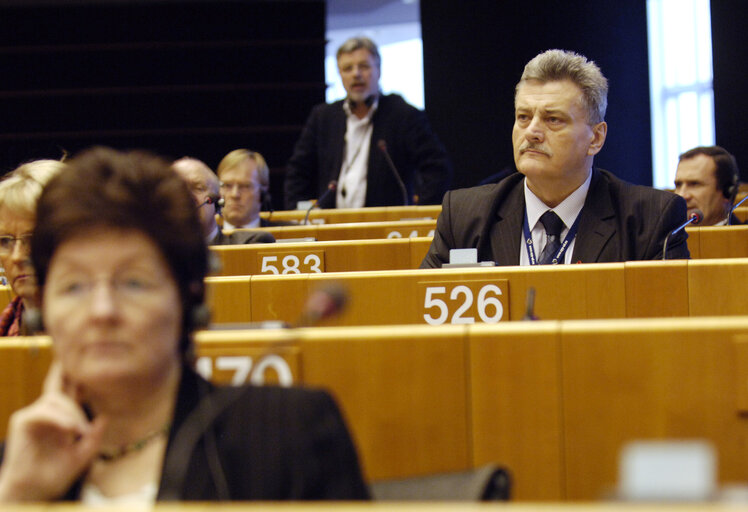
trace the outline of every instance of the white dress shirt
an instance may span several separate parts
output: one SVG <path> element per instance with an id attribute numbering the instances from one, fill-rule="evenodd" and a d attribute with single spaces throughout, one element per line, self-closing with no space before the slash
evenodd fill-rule
<path id="1" fill-rule="evenodd" d="M 372 105 L 365 117 L 360 119 L 351 112 L 348 100 L 344 102 L 343 107 L 347 116 L 344 155 L 336 192 L 336 208 L 362 208 L 365 204 L 366 196 L 368 163 L 373 125 L 371 121 L 378 106 L 378 97 Z"/>
<path id="2" fill-rule="evenodd" d="M 525 197 L 526 213 L 531 233 L 536 260 L 538 259 L 547 242 L 547 236 L 544 227 L 539 218 L 548 210 L 552 209 L 564 223 L 565 227 L 560 236 L 560 240 L 562 243 L 570 228 L 583 208 L 590 185 L 592 173 L 591 169 L 584 183 L 558 205 L 551 209 L 537 197 L 529 188 L 525 179 L 523 180 Z M 520 265 L 530 265 L 529 259 L 523 233 L 521 233 L 520 254 Z M 576 237 L 568 246 L 564 254 L 564 263 L 571 263 Z"/>

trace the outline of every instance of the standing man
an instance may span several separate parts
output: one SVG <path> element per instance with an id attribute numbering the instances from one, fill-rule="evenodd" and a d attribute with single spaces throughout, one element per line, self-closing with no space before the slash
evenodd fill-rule
<path id="1" fill-rule="evenodd" d="M 695 208 L 701 210 L 704 216 L 701 225 L 705 226 L 737 224 L 742 224 L 731 212 L 739 186 L 739 172 L 735 157 L 720 146 L 706 146 L 694 148 L 680 155 L 675 178 L 675 193 L 686 200 L 689 216 Z"/>
<path id="2" fill-rule="evenodd" d="M 356 37 L 346 41 L 337 52 L 338 69 L 347 95 L 346 99 L 330 104 L 318 105 L 312 110 L 288 164 L 285 182 L 285 205 L 287 209 L 295 209 L 299 201 L 322 197 L 333 181 L 337 182 L 334 194 L 327 195 L 321 207 L 356 208 L 374 206 L 413 204 L 416 197 L 419 204 L 439 204 L 451 181 L 451 167 L 445 150 L 432 131 L 424 113 L 405 102 L 401 96 L 394 94 L 384 95 L 379 91 L 380 56 L 376 45 L 367 37 Z"/>
<path id="3" fill-rule="evenodd" d="M 661 259 L 665 237 L 683 222 L 686 212 L 685 200 L 671 193 L 625 183 L 606 171 L 592 168 L 593 159 L 602 149 L 607 133 L 607 124 L 604 120 L 607 103 L 608 82 L 595 63 L 578 54 L 560 50 L 549 50 L 533 58 L 526 66 L 515 91 L 515 119 L 512 134 L 515 165 L 519 171 L 494 184 L 448 192 L 445 197 L 432 244 L 420 267 L 439 267 L 449 260 L 449 250 L 453 248 L 477 248 L 479 261 L 493 260 L 498 265 L 527 265 L 543 263 L 579 263 Z M 682 231 L 670 237 L 667 257 L 672 258 L 688 258 L 687 235 Z"/>
<path id="4" fill-rule="evenodd" d="M 206 242 L 209 245 L 226 245 L 256 243 L 267 243 L 276 241 L 270 233 L 259 231 L 235 231 L 228 235 L 224 234 L 217 224 L 216 220 L 217 208 L 220 199 L 219 190 L 219 181 L 215 173 L 202 161 L 191 157 L 183 157 L 173 163 L 172 167 L 183 179 L 187 184 L 194 197 L 201 221 Z"/>

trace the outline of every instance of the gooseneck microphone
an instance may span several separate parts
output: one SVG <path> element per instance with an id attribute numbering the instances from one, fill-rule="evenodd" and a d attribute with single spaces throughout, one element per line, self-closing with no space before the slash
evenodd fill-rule
<path id="1" fill-rule="evenodd" d="M 379 139 L 377 143 L 378 148 L 380 149 L 384 156 L 389 168 L 391 171 L 401 191 L 402 196 L 403 200 L 403 205 L 406 206 L 409 204 L 407 190 L 395 165 L 388 151 L 386 141 L 383 139 Z"/>
<path id="2" fill-rule="evenodd" d="M 674 235 L 681 231 L 690 224 L 698 225 L 703 219 L 703 212 L 698 209 L 694 209 L 686 222 L 668 234 L 665 239 L 663 246 L 663 255 L 662 259 L 665 260 L 667 259 L 667 247 L 670 236 Z"/>
<path id="3" fill-rule="evenodd" d="M 328 183 L 327 190 L 315 201 L 312 204 L 307 210 L 302 225 L 308 225 L 309 221 L 309 216 L 312 209 L 319 205 L 324 201 L 332 194 L 336 191 L 337 187 L 337 180 L 333 180 Z"/>
<path id="4" fill-rule="evenodd" d="M 748 195 L 746 195 L 746 196 L 733 206 L 730 210 L 727 219 L 727 225 L 731 225 L 731 218 L 733 214 L 734 211 L 744 202 L 748 199 Z"/>

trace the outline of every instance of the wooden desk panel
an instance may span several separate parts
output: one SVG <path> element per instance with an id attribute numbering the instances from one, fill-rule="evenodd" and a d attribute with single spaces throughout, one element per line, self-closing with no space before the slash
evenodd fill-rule
<path id="1" fill-rule="evenodd" d="M 411 255 L 409 268 L 414 269 L 418 269 L 423 259 L 426 255 L 433 239 L 433 237 L 418 237 L 416 238 L 410 238 L 410 253 Z"/>
<path id="2" fill-rule="evenodd" d="M 228 276 L 241 275 L 337 272 L 371 270 L 390 270 L 416 268 L 411 266 L 412 252 L 409 239 L 373 239 L 371 240 L 346 240 L 319 242 L 307 242 L 272 244 L 256 244 L 228 246 L 214 246 L 209 249 L 221 260 L 221 270 L 215 275 Z"/>
<path id="3" fill-rule="evenodd" d="M 473 465 L 477 467 L 489 463 L 496 463 L 511 468 L 513 482 L 513 498 L 520 500 L 560 500 L 564 496 L 562 411 L 559 393 L 561 382 L 559 322 L 523 322 L 497 326 L 479 325 L 470 327 L 468 356 L 472 423 Z"/>
<path id="4" fill-rule="evenodd" d="M 196 367 L 204 377 L 219 385 L 266 384 L 276 384 L 284 386 L 297 385 L 301 384 L 301 357 L 297 334 L 291 329 L 254 329 L 253 330 L 199 331 L 195 334 Z"/>
<path id="5" fill-rule="evenodd" d="M 261 275 L 251 276 L 251 292 L 250 299 L 251 321 L 257 322 L 266 321 L 283 321 L 295 325 L 299 320 L 311 290 L 308 282 L 310 274 L 301 274 L 299 275 L 271 276 Z"/>
<path id="6" fill-rule="evenodd" d="M 748 258 L 730 258 L 726 259 L 697 260 L 688 262 L 688 271 L 689 316 L 697 316 L 748 315 L 748 301 L 742 299 L 741 292 L 748 281 Z"/>
<path id="7" fill-rule="evenodd" d="M 737 208 L 733 212 L 739 220 L 742 222 L 746 222 L 748 219 L 748 207 L 746 206 L 741 206 Z M 746 204 L 745 202 L 744 205 Z"/>
<path id="8" fill-rule="evenodd" d="M 408 219 L 427 218 L 436 219 L 441 211 L 441 205 L 420 205 L 415 206 L 368 207 L 353 209 L 313 209 L 309 215 L 310 222 L 328 224 L 341 223 L 395 221 Z M 306 210 L 293 210 L 289 211 L 276 211 L 272 213 L 272 220 L 302 222 L 306 214 Z M 261 217 L 266 218 L 271 217 L 269 212 L 262 212 Z"/>
<path id="9" fill-rule="evenodd" d="M 277 240 L 293 238 L 313 237 L 319 241 L 393 238 L 403 238 L 425 236 L 432 236 L 437 221 L 435 219 L 424 220 L 350 223 L 322 225 L 289 226 L 260 228 L 264 231 L 271 232 Z"/>
<path id="10" fill-rule="evenodd" d="M 200 332 L 197 336 L 199 356 L 252 357 L 256 364 L 271 354 L 287 362 L 296 382 L 330 388 L 339 401 L 360 449 L 365 472 L 372 480 L 465 469 L 491 461 L 507 465 L 513 473 L 517 500 L 587 500 L 599 498 L 617 480 L 618 456 L 623 443 L 636 439 L 703 438 L 713 442 L 719 455 L 720 482 L 748 481 L 748 417 L 739 396 L 748 392 L 748 317 L 526 322 L 495 325 L 426 327 L 413 326 L 252 331 Z M 29 402 L 38 394 L 51 354 L 47 338 L 13 338 L 0 343 L 3 392 L 0 398 L 0 428 L 6 428 L 8 412 Z M 250 381 L 256 366 L 246 372 Z M 272 375 L 265 367 L 262 376 Z"/>
<path id="11" fill-rule="evenodd" d="M 0 390 L 0 439 L 4 439 L 7 431 L 8 420 L 13 412 L 33 402 L 40 393 L 43 381 L 52 358 L 51 344 L 49 338 L 44 336 L 34 337 L 0 337 Z"/>
<path id="12" fill-rule="evenodd" d="M 689 251 L 691 259 L 701 259 L 700 232 L 699 227 L 687 227 L 686 231 L 688 235 L 687 244 Z"/>
<path id="13" fill-rule="evenodd" d="M 434 308 L 425 308 L 424 289 L 429 286 L 443 285 L 447 291 L 443 297 L 449 308 L 447 323 L 455 321 L 456 311 L 465 299 L 448 300 L 450 292 L 460 285 L 469 285 L 477 289 L 470 299 L 472 308 L 467 315 L 479 321 L 475 311 L 479 287 L 509 280 L 509 292 L 503 319 L 520 320 L 524 315 L 528 287 L 536 289 L 535 315 L 543 319 L 620 318 L 626 317 L 626 296 L 624 263 L 534 267 L 505 267 L 458 269 L 437 269 L 335 273 L 274 276 L 257 275 L 251 277 L 251 287 L 246 278 L 221 277 L 208 279 L 209 305 L 218 309 L 214 315 L 214 323 L 278 320 L 293 324 L 300 316 L 310 290 L 328 283 L 338 283 L 348 290 L 350 299 L 342 315 L 329 320 L 324 325 L 352 326 L 360 325 L 425 324 L 424 314 L 436 315 Z M 245 299 L 247 290 L 251 290 L 250 305 L 239 303 Z M 658 305 L 656 298 L 650 301 Z M 650 313 L 656 316 L 658 309 Z"/>
<path id="14" fill-rule="evenodd" d="M 316 328 L 302 331 L 303 379 L 307 385 L 323 386 L 332 390 L 345 412 L 358 447 L 366 475 L 371 479 L 393 478 L 462 470 L 470 467 L 468 434 L 466 355 L 465 327 L 451 326 L 440 328 L 429 327 L 349 329 Z"/>
<path id="15" fill-rule="evenodd" d="M 250 276 L 234 276 L 230 277 L 210 277 L 205 279 L 206 291 L 206 302 L 211 312 L 211 323 L 241 323 L 253 321 L 251 306 L 250 281 Z"/>
<path id="16" fill-rule="evenodd" d="M 678 316 L 689 316 L 688 260 L 669 260 L 665 261 L 645 261 L 629 262 L 625 264 L 625 287 L 626 317 L 631 318 L 665 317 Z"/>
<path id="17" fill-rule="evenodd" d="M 428 237 L 433 235 L 437 220 L 415 220 L 413 221 L 377 222 L 365 223 L 338 224 L 319 226 L 317 233 L 318 240 L 348 240 L 357 239 L 390 238 Z"/>
<path id="18" fill-rule="evenodd" d="M 748 419 L 738 414 L 736 405 L 737 383 L 733 334 L 748 332 L 748 317 L 661 320 L 564 322 L 561 333 L 563 378 L 562 390 L 567 491 L 567 500 L 597 499 L 610 490 L 617 479 L 618 457 L 623 444 L 636 439 L 706 439 L 713 443 L 718 453 L 720 482 L 748 481 Z"/>
<path id="19" fill-rule="evenodd" d="M 697 257 L 700 259 L 711 258 L 735 258 L 748 257 L 748 225 L 740 225 L 736 226 L 697 227 L 689 231 L 689 239 L 692 231 L 699 230 L 698 240 L 699 248 Z M 689 249 L 695 244 L 689 243 Z M 697 259 L 693 254 L 691 259 Z"/>

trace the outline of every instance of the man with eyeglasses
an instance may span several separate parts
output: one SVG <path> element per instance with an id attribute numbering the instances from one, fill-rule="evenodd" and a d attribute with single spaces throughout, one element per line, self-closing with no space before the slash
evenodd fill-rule
<path id="1" fill-rule="evenodd" d="M 288 222 L 278 222 L 260 217 L 261 209 L 270 210 L 272 215 L 272 207 L 269 192 L 269 169 L 265 160 L 260 153 L 244 149 L 237 149 L 227 154 L 218 165 L 217 174 L 220 181 L 220 192 L 224 202 L 221 213 L 223 217 L 223 230 L 232 230 L 238 228 L 251 229 L 271 226 L 288 225 Z"/>
<path id="2" fill-rule="evenodd" d="M 236 230 L 227 235 L 217 226 L 216 215 L 220 207 L 219 180 L 215 173 L 203 162 L 197 159 L 189 157 L 184 157 L 172 163 L 172 168 L 180 175 L 187 184 L 194 197 L 208 245 L 233 245 L 253 243 L 270 243 L 276 241 L 270 233 L 259 231 Z"/>

